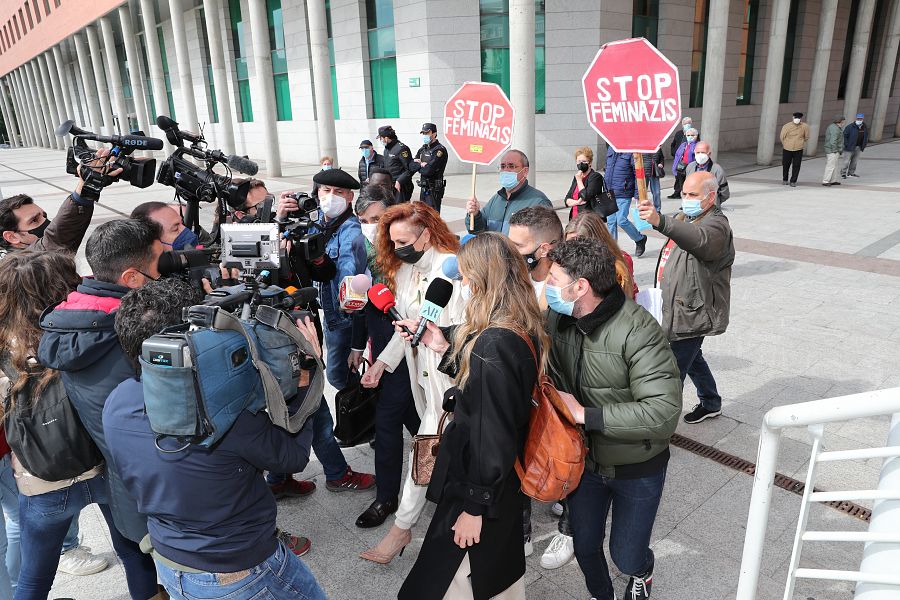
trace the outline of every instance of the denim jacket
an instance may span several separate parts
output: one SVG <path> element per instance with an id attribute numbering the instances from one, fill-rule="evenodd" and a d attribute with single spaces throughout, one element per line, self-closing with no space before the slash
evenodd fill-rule
<path id="1" fill-rule="evenodd" d="M 339 294 L 339 287 L 344 278 L 365 272 L 366 266 L 366 257 L 364 252 L 359 252 L 360 244 L 354 244 L 354 240 L 362 236 L 361 228 L 357 217 L 351 216 L 332 232 L 326 244 L 326 252 L 336 265 L 337 275 L 331 281 L 316 284 L 319 289 L 319 302 L 323 309 L 326 326 L 330 332 L 352 327 L 352 315 L 340 311 Z M 326 231 L 325 224 L 323 220 L 319 224 L 320 231 Z"/>

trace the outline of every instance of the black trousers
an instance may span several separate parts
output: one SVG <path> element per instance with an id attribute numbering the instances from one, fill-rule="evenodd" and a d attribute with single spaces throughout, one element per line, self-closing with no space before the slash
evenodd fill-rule
<path id="1" fill-rule="evenodd" d="M 685 171 L 678 171 L 675 178 L 673 195 L 676 194 L 680 196 L 685 178 L 686 178 Z"/>
<path id="2" fill-rule="evenodd" d="M 419 200 L 425 203 L 429 206 L 433 208 L 440 214 L 442 200 L 444 193 L 444 188 L 442 187 L 438 192 L 431 189 L 421 188 Z"/>
<path id="3" fill-rule="evenodd" d="M 788 181 L 789 173 L 790 170 L 790 182 L 796 183 L 801 166 L 803 149 L 794 151 L 783 150 L 782 162 L 783 172 L 783 181 Z"/>

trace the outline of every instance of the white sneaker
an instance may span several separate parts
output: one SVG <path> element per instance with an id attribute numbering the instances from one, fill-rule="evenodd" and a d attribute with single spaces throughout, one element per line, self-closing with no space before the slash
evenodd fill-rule
<path id="1" fill-rule="evenodd" d="M 551 512 L 554 516 L 558 517 L 562 516 L 564 510 L 563 505 L 559 502 L 555 502 L 551 507 Z"/>
<path id="2" fill-rule="evenodd" d="M 557 534 L 553 539 L 542 556 L 540 562 L 542 568 L 549 569 L 557 569 L 569 563 L 574 557 L 574 546 L 573 537 L 562 534 Z"/>
<path id="3" fill-rule="evenodd" d="M 58 567 L 58 571 L 69 574 L 79 576 L 86 576 L 98 573 L 108 568 L 109 564 L 105 558 L 91 554 L 90 548 L 85 546 L 79 545 L 65 552 L 61 555 Z"/>
<path id="4" fill-rule="evenodd" d="M 524 541 L 524 554 L 526 558 L 532 555 L 534 550 L 533 544 L 530 538 L 529 538 Z"/>

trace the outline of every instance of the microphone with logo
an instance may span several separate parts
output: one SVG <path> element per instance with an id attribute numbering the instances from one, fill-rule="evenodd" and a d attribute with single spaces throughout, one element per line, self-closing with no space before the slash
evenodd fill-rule
<path id="1" fill-rule="evenodd" d="M 357 275 L 344 277 L 339 287 L 339 301 L 341 310 L 349 312 L 361 310 L 367 304 L 367 291 L 373 286 L 370 278 L 364 274 Z"/>
<path id="2" fill-rule="evenodd" d="M 419 315 L 421 319 L 411 342 L 412 347 L 417 347 L 427 328 L 427 322 L 435 323 L 440 317 L 444 309 L 449 302 L 453 292 L 453 285 L 450 281 L 440 278 L 436 278 L 430 283 L 425 295 L 425 299 L 420 310 Z"/>
<path id="3" fill-rule="evenodd" d="M 378 310 L 389 316 L 391 321 L 401 321 L 403 318 L 396 309 L 396 301 L 392 292 L 384 285 L 379 283 L 372 286 L 368 291 L 367 295 L 370 303 Z M 401 327 L 408 335 L 412 336 L 413 332 L 409 330 L 405 325 Z"/>

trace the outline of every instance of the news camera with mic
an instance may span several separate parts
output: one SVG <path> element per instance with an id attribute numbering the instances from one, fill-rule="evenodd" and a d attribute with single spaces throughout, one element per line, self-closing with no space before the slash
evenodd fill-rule
<path id="1" fill-rule="evenodd" d="M 453 292 L 453 285 L 450 281 L 440 278 L 435 278 L 430 283 L 426 291 L 425 298 L 420 310 L 420 320 L 417 328 L 410 343 L 413 347 L 417 347 L 427 328 L 427 322 L 435 323 L 440 317 L 443 311 L 449 302 Z"/>
<path id="2" fill-rule="evenodd" d="M 86 196 L 95 199 L 103 188 L 115 182 L 122 180 L 128 181 L 133 187 L 144 188 L 152 185 L 157 161 L 152 158 L 135 158 L 129 155 L 136 150 L 160 150 L 163 146 L 162 140 L 146 136 L 140 131 L 127 135 L 104 136 L 79 128 L 73 120 L 68 120 L 59 125 L 55 132 L 58 137 L 73 136 L 73 144 L 67 149 L 66 168 L 67 173 L 81 177 L 85 183 Z M 86 141 L 93 141 L 111 144 L 112 148 L 102 165 L 95 165 L 97 158 L 95 151 L 86 145 Z M 108 174 L 122 168 L 122 172 L 114 176 Z"/>

